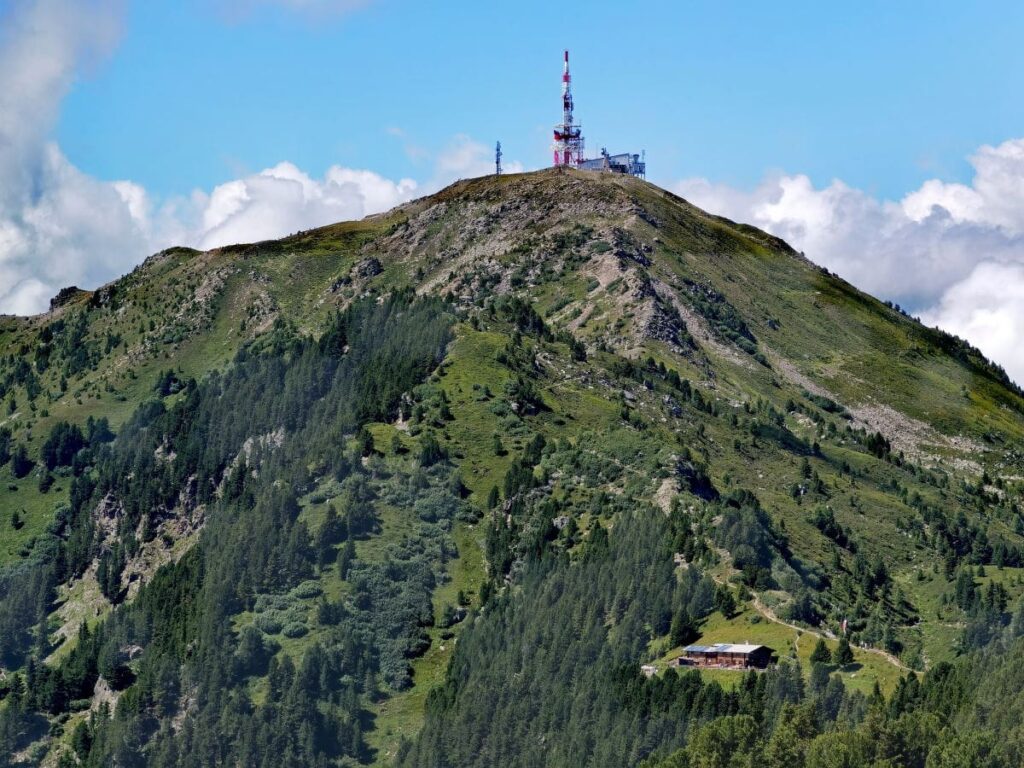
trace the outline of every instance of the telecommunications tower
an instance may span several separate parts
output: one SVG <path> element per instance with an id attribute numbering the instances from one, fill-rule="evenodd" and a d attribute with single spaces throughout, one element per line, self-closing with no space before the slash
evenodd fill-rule
<path id="1" fill-rule="evenodd" d="M 502 155 L 501 143 L 499 140 L 496 144 L 495 153 L 495 174 L 500 176 L 502 173 L 502 167 L 501 163 Z"/>
<path id="2" fill-rule="evenodd" d="M 554 127 L 554 142 L 552 146 L 555 166 L 563 166 L 576 167 L 583 161 L 583 153 L 584 141 L 581 131 L 581 126 L 573 122 L 573 101 L 571 91 L 571 78 L 569 68 L 569 53 L 567 49 L 564 53 L 564 69 L 562 79 L 563 121 Z"/>

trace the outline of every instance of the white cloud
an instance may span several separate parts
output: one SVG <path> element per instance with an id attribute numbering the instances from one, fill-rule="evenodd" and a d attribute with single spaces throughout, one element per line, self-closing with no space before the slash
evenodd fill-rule
<path id="1" fill-rule="evenodd" d="M 121 2 L 74 2 L 70 0 L 37 0 L 12 4 L 6 14 L 0 13 L 0 180 L 0 210 L 5 212 L 24 203 L 26 189 L 30 189 L 39 165 L 45 162 L 45 143 L 39 138 L 48 134 L 57 115 L 60 102 L 69 89 L 77 72 L 101 59 L 112 50 L 120 35 Z"/>
<path id="2" fill-rule="evenodd" d="M 178 204 L 174 214 L 164 217 L 162 237 L 168 242 L 177 233 L 178 241 L 206 249 L 238 242 L 248 242 L 276 237 L 338 221 L 358 219 L 370 214 L 387 210 L 418 195 L 429 194 L 458 179 L 493 173 L 493 150 L 460 133 L 434 159 L 432 177 L 422 185 L 409 177 L 394 181 L 371 171 L 332 166 L 318 181 L 291 163 L 284 162 L 256 174 L 220 185 L 208 195 L 197 191 L 186 205 Z M 504 165 L 509 173 L 522 170 L 522 163 L 512 161 Z M 182 223 L 194 221 L 191 227 Z"/>
<path id="3" fill-rule="evenodd" d="M 431 186 L 439 188 L 459 179 L 476 177 L 493 173 L 495 169 L 495 147 L 482 144 L 463 134 L 459 134 L 437 155 L 435 173 Z M 523 165 L 517 161 L 507 161 L 503 159 L 503 170 L 507 173 L 518 173 L 523 171 Z"/>
<path id="4" fill-rule="evenodd" d="M 710 183 L 704 179 L 687 179 L 672 186 L 674 191 L 709 210 L 765 229 L 785 239 L 816 262 L 839 273 L 863 289 L 919 307 L 933 303 L 950 287 L 967 276 L 982 259 L 1003 263 L 1024 261 L 1024 139 L 1008 141 L 997 147 L 983 147 L 971 159 L 976 174 L 970 186 L 930 180 L 898 202 L 879 200 L 838 180 L 819 190 L 804 175 L 770 177 L 750 191 Z"/>
<path id="5" fill-rule="evenodd" d="M 370 171 L 349 169 L 335 166 L 328 170 L 322 181 L 314 180 L 291 163 L 281 163 L 276 166 L 249 177 L 219 185 L 207 196 L 198 194 L 192 202 L 200 208 L 200 225 L 187 239 L 200 248 L 207 249 L 234 243 L 268 239 L 340 220 L 359 219 L 370 213 L 386 210 L 411 198 L 417 189 L 417 183 L 409 178 L 394 182 Z"/>
<path id="6" fill-rule="evenodd" d="M 1024 208 L 1021 204 L 1024 199 L 1024 138 L 1007 141 L 996 147 L 984 146 L 970 159 L 976 171 L 972 185 L 949 184 L 936 180 L 928 181 L 917 191 L 907 196 L 903 202 L 904 211 L 917 222 L 936 209 L 945 210 L 956 223 L 968 223 L 997 228 L 1011 235 L 1024 235 Z"/>
<path id="7" fill-rule="evenodd" d="M 930 180 L 898 202 L 879 200 L 838 180 L 819 190 L 803 175 L 769 177 L 753 190 L 741 190 L 700 179 L 686 179 L 672 186 L 673 190 L 703 208 L 762 228 L 787 240 L 812 260 L 842 275 L 860 288 L 920 312 L 926 320 L 968 339 L 1006 368 L 1019 381 L 1024 381 L 1024 346 L 1022 332 L 1018 275 L 1024 270 L 1024 139 L 1015 139 L 994 147 L 984 146 L 970 159 L 976 173 L 970 185 Z"/>
<path id="8" fill-rule="evenodd" d="M 318 180 L 288 162 L 204 191 L 196 190 L 190 196 L 157 204 L 136 182 L 98 180 L 79 171 L 49 139 L 62 100 L 80 71 L 108 55 L 119 38 L 122 3 L 96 0 L 37 0 L 18 4 L 0 20 L 0 312 L 26 314 L 42 311 L 60 288 L 72 284 L 93 288 L 131 269 L 147 255 L 174 244 L 206 248 L 279 237 L 301 230 L 383 211 L 458 178 L 491 172 L 487 148 L 460 134 L 435 158 L 430 180 L 422 187 L 411 179 L 392 180 L 370 171 L 333 166 Z M 322 11 L 352 9 L 362 3 L 291 0 L 281 3 L 297 10 Z"/>
<path id="9" fill-rule="evenodd" d="M 1024 383 L 1024 354 L 1021 349 L 1024 338 L 1024 264 L 1007 264 L 984 262 L 975 267 L 968 276 L 948 289 L 936 305 L 922 313 L 923 321 L 970 340 L 987 356 L 1003 365 L 1015 381 Z"/>
<path id="10" fill-rule="evenodd" d="M 144 191 L 136 185 L 127 182 L 109 183 L 98 181 L 82 173 L 70 164 L 55 145 L 47 144 L 41 161 L 34 170 L 34 182 L 39 193 L 0 218 L 0 310 L 21 313 L 38 311 L 60 287 L 71 284 L 97 285 L 130 268 L 150 250 L 149 222 L 145 215 L 148 208 Z"/>
<path id="11" fill-rule="evenodd" d="M 14 4 L 0 20 L 0 279 L 0 311 L 28 311 L 39 308 L 52 288 L 72 282 L 94 282 L 131 264 L 146 241 L 132 210 L 138 210 L 139 200 L 132 186 L 101 183 L 78 172 L 46 138 L 51 131 L 62 99 L 81 70 L 95 64 L 112 50 L 120 35 L 121 3 L 117 2 L 40 0 Z"/>
<path id="12" fill-rule="evenodd" d="M 370 214 L 387 210 L 418 195 L 428 194 L 458 179 L 493 173 L 493 150 L 460 133 L 435 157 L 431 178 L 423 185 L 408 177 L 394 181 L 371 171 L 332 166 L 321 180 L 314 179 L 291 163 L 285 162 L 248 177 L 219 185 L 208 195 L 197 191 L 186 206 L 179 205 L 175 215 L 166 217 L 163 226 L 177 232 L 180 241 L 202 249 L 272 238 L 338 221 L 358 219 Z M 522 163 L 512 161 L 504 164 L 508 172 L 522 171 Z M 182 221 L 196 221 L 191 228 L 181 226 Z M 162 235 L 166 241 L 172 234 L 165 230 Z"/>

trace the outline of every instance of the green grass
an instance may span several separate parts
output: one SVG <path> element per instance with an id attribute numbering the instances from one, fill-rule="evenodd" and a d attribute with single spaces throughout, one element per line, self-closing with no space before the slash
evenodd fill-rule
<path id="1" fill-rule="evenodd" d="M 426 699 L 431 690 L 442 683 L 459 635 L 464 627 L 464 621 L 452 628 L 455 637 L 446 640 L 441 637 L 443 630 L 436 628 L 430 629 L 431 646 L 425 654 L 412 662 L 414 685 L 411 689 L 388 697 L 375 706 L 375 729 L 366 734 L 368 743 L 375 753 L 374 765 L 384 766 L 389 764 L 403 738 L 412 739 L 418 731 L 423 721 Z M 460 557 L 450 564 L 451 581 L 437 588 L 434 597 L 435 617 L 440 618 L 440 612 L 445 604 L 455 604 L 457 594 L 461 589 L 476 604 L 478 600 L 476 591 L 484 576 L 483 552 L 480 528 L 458 523 L 454 533 Z"/>
<path id="2" fill-rule="evenodd" d="M 508 369 L 496 361 L 497 355 L 507 342 L 507 337 L 503 334 L 491 331 L 477 332 L 464 324 L 456 327 L 456 337 L 445 360 L 441 385 L 449 398 L 451 411 L 457 417 L 447 426 L 448 444 L 459 454 L 456 458 L 460 467 L 464 484 L 473 493 L 470 500 L 482 506 L 491 487 L 500 484 L 513 458 L 512 451 L 504 456 L 495 455 L 493 448 L 493 435 L 500 430 L 497 425 L 498 419 L 491 410 L 493 404 L 502 395 L 503 389 L 510 376 Z M 490 388 L 491 396 L 487 399 L 482 389 L 474 389 L 474 385 Z"/>
<path id="3" fill-rule="evenodd" d="M 432 689 L 442 682 L 464 622 L 449 629 L 454 637 L 444 638 L 446 631 L 436 626 L 429 629 L 430 646 L 425 654 L 411 661 L 414 684 L 410 689 L 397 693 L 387 693 L 370 706 L 374 716 L 374 727 L 364 735 L 375 756 L 374 765 L 388 765 L 403 738 L 413 738 L 423 722 L 426 698 Z M 470 599 L 471 605 L 478 605 L 478 589 L 485 576 L 483 553 L 483 529 L 479 526 L 456 521 L 452 531 L 459 556 L 447 564 L 449 579 L 436 588 L 432 597 L 436 621 L 446 605 L 455 605 L 460 591 Z M 380 532 L 356 541 L 357 559 L 364 562 L 381 562 L 391 543 L 416 534 L 418 521 L 413 512 L 378 502 L 376 508 L 380 524 Z M 368 426 L 378 449 L 385 452 L 384 463 L 392 470 L 398 466 L 413 467 L 417 438 L 411 437 L 391 425 L 376 423 Z M 327 477 L 300 499 L 300 518 L 314 532 L 322 525 L 328 502 L 341 491 L 338 483 Z M 281 646 L 279 654 L 291 656 L 297 663 L 305 651 L 321 637 L 323 631 L 312 616 L 307 624 L 311 630 L 302 638 L 273 637 Z M 348 584 L 338 577 L 336 567 L 332 565 L 319 574 L 318 579 L 326 598 L 337 601 L 348 592 Z M 252 678 L 248 685 L 251 698 L 257 704 L 266 699 L 266 678 Z M 391 438 L 397 433 L 410 453 L 396 457 L 391 452 Z M 235 616 L 232 621 L 236 631 L 254 620 L 255 614 L 246 612 Z M 310 598 L 303 601 L 312 614 L 317 598 Z"/>
<path id="4" fill-rule="evenodd" d="M 766 619 L 750 607 L 744 607 L 742 611 L 728 620 L 715 611 L 700 628 L 699 644 L 725 643 L 754 643 L 770 647 L 779 659 L 799 659 L 806 676 L 810 673 L 810 656 L 819 638 L 808 632 L 801 632 Z M 876 682 L 884 693 L 891 693 L 899 679 L 906 674 L 882 657 L 859 648 L 854 648 L 854 663 L 834 671 L 848 688 L 870 694 Z M 713 669 L 701 671 L 702 676 L 716 680 L 725 685 L 735 685 L 742 677 L 743 671 Z M 682 651 L 679 647 L 666 650 L 652 663 L 660 669 L 665 669 L 670 661 L 681 656 Z M 826 641 L 831 651 L 837 646 L 837 641 Z"/>
<path id="5" fill-rule="evenodd" d="M 34 473 L 20 479 L 13 478 L 9 465 L 0 469 L 0 566 L 20 560 L 30 549 L 29 545 L 35 537 L 43 533 L 53 518 L 54 509 L 61 504 L 67 502 L 71 479 L 66 477 L 57 477 L 53 487 L 45 494 L 39 491 L 37 478 Z M 17 529 L 11 522 L 16 512 L 22 524 Z"/>
<path id="6" fill-rule="evenodd" d="M 897 575 L 896 580 L 918 609 L 921 617 L 920 630 L 924 656 L 928 666 L 944 661 L 952 661 L 956 655 L 956 640 L 964 624 L 964 619 L 959 610 L 951 606 L 942 606 L 941 601 L 943 594 L 951 596 L 956 582 L 946 580 L 941 568 L 937 574 L 930 565 L 924 565 Z M 982 588 L 991 582 L 1001 583 L 1007 590 L 1010 610 L 1014 609 L 1024 594 L 1024 569 L 1007 567 L 1001 568 L 988 566 L 984 577 L 974 577 L 975 584 Z"/>

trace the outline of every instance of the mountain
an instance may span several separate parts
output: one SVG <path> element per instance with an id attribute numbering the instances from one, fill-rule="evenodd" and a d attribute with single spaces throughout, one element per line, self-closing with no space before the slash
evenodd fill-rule
<path id="1" fill-rule="evenodd" d="M 1016 663 L 1024 656 L 1024 523 L 1020 510 L 1024 393 L 971 346 L 860 292 L 765 232 L 711 215 L 644 181 L 612 174 L 550 171 L 467 180 L 379 216 L 208 252 L 170 248 L 98 291 L 63 289 L 45 315 L 0 319 L 0 695 L 0 764 L 204 766 L 777 765 L 1019 765 L 1022 759 Z M 683 645 L 695 641 L 767 644 L 776 660 L 764 673 L 674 668 Z"/>

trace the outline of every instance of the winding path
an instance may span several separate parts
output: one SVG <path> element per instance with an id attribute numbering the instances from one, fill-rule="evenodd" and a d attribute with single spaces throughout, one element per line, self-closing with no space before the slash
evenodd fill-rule
<path id="1" fill-rule="evenodd" d="M 823 639 L 835 640 L 835 634 L 827 630 L 822 632 L 792 624 L 779 618 L 774 611 L 762 602 L 759 594 L 752 592 L 753 598 L 751 603 L 755 610 L 768 620 L 789 628 L 799 633 L 805 633 Z M 892 665 L 906 672 L 918 672 L 903 664 L 896 656 L 882 649 L 861 646 L 857 649 L 883 657 Z"/>

